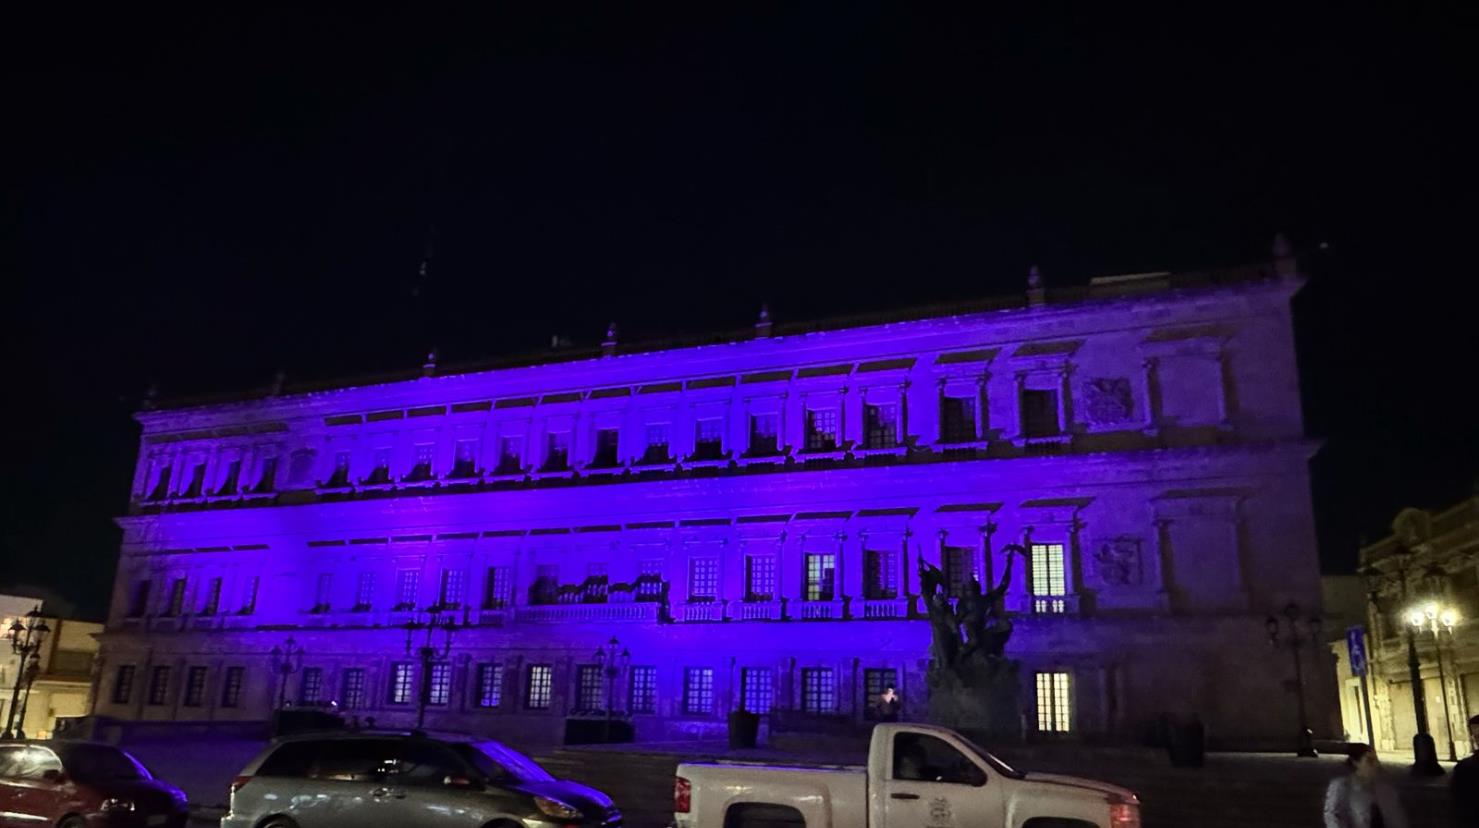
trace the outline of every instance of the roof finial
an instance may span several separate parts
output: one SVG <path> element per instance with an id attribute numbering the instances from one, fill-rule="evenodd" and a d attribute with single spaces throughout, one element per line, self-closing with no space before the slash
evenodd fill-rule
<path id="1" fill-rule="evenodd" d="M 1286 236 L 1282 233 L 1277 233 L 1274 238 L 1272 248 L 1272 256 L 1275 273 L 1281 278 L 1289 279 L 1298 278 L 1298 264 L 1291 244 Z"/>
<path id="2" fill-rule="evenodd" d="M 1032 265 L 1029 270 L 1027 282 L 1027 297 L 1029 306 L 1035 307 L 1045 304 L 1045 292 L 1040 271 L 1037 265 Z"/>
<path id="3" fill-rule="evenodd" d="M 607 357 L 615 355 L 617 344 L 617 326 L 615 322 L 610 322 L 606 334 L 605 339 L 602 343 L 602 355 Z"/>
<path id="4" fill-rule="evenodd" d="M 430 377 L 436 375 L 438 356 L 437 348 L 433 347 L 427 353 L 425 362 L 423 363 L 422 370 L 423 376 Z"/>
<path id="5" fill-rule="evenodd" d="M 772 325 L 768 308 L 768 304 L 762 304 L 760 309 L 755 327 L 757 338 L 770 337 Z"/>

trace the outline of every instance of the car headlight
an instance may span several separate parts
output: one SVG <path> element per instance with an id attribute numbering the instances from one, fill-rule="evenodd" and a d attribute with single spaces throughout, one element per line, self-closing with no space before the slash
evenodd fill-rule
<path id="1" fill-rule="evenodd" d="M 540 796 L 535 796 L 535 804 L 544 815 L 562 819 L 578 819 L 584 816 L 582 812 L 561 801 Z"/>
<path id="2" fill-rule="evenodd" d="M 102 810 L 108 812 L 132 811 L 136 808 L 132 800 L 118 798 L 111 798 L 103 801 L 101 805 Z"/>

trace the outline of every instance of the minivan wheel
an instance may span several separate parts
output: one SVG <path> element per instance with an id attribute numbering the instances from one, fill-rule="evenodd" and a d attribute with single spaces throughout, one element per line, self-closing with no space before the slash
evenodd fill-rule
<path id="1" fill-rule="evenodd" d="M 58 824 L 58 828 L 86 828 L 86 821 L 81 817 L 76 815 L 72 815 L 65 818 Z"/>
<path id="2" fill-rule="evenodd" d="M 258 828 L 297 828 L 296 824 L 290 818 L 278 816 L 270 818 Z"/>

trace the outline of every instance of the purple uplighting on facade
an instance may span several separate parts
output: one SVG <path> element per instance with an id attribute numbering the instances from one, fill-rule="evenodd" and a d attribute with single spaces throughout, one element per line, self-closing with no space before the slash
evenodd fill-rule
<path id="1" fill-rule="evenodd" d="M 1022 662 L 1025 727 L 1099 738 L 1136 740 L 1159 714 L 1200 714 L 1213 733 L 1246 746 L 1285 744 L 1293 727 L 1283 701 L 1284 663 L 1267 657 L 1262 624 L 1268 608 L 1321 601 L 1306 465 L 1314 446 L 1303 434 L 1288 301 L 1301 280 L 1287 272 L 1100 280 L 1070 301 L 1025 300 L 999 310 L 787 335 L 766 318 L 752 339 L 690 348 L 623 354 L 612 331 L 602 357 L 449 375 L 139 413 L 144 432 L 102 658 L 96 713 L 132 719 L 221 721 L 264 719 L 275 699 L 268 651 L 292 630 L 317 697 L 388 724 L 414 721 L 416 676 L 402 626 L 415 610 L 438 609 L 461 624 L 446 664 L 435 669 L 428 726 L 551 740 L 567 714 L 604 709 L 607 689 L 592 654 L 615 633 L 631 656 L 614 694 L 644 740 L 713 734 L 742 699 L 770 706 L 773 726 L 836 718 L 866 721 L 869 697 L 894 686 L 909 717 L 923 715 L 929 629 L 918 600 L 917 560 L 939 565 L 952 585 L 1000 578 L 1007 544 L 1026 547 L 1006 598 L 1017 625 L 1007 653 Z M 1330 706 L 1324 686 L 1310 690 L 1317 731 Z M 163 696 L 144 685 L 158 666 L 169 666 Z M 204 668 L 205 691 L 184 693 L 184 677 Z M 304 701 L 304 687 L 287 687 L 289 701 Z"/>

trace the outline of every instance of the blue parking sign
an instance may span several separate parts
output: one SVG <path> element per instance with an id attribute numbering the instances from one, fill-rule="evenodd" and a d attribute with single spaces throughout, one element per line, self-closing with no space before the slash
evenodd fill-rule
<path id="1" fill-rule="evenodd" d="M 1348 629 L 1346 636 L 1351 674 L 1358 677 L 1366 675 L 1367 669 L 1367 656 L 1364 638 L 1364 631 L 1362 627 L 1356 626 Z"/>

